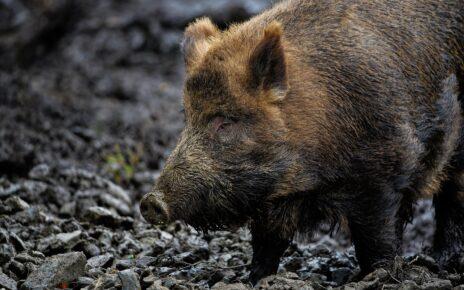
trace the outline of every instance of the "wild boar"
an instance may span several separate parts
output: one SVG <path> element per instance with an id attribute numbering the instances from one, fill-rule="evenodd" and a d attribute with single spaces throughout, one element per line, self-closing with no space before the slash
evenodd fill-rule
<path id="1" fill-rule="evenodd" d="M 250 224 L 253 252 L 250 279 L 254 284 L 261 278 L 276 272 L 281 256 L 296 233 L 309 237 L 322 223 L 347 224 L 363 275 L 389 263 L 400 251 L 403 229 L 411 217 L 414 202 L 421 197 L 433 197 L 437 224 L 433 252 L 441 267 L 452 267 L 464 250 L 464 103 L 464 2 L 460 0 L 295 0 L 283 2 L 242 24 L 234 25 L 222 32 L 207 18 L 198 19 L 187 27 L 182 45 L 187 72 L 184 89 L 185 127 L 152 192 L 143 197 L 140 210 L 148 222 L 157 223 L 180 219 L 200 229 L 211 229 Z"/>

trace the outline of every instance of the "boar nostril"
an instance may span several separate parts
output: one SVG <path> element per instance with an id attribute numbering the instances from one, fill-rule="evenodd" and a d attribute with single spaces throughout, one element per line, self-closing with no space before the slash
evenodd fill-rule
<path id="1" fill-rule="evenodd" d="M 154 205 L 153 203 L 153 210 L 156 215 L 164 215 L 164 212 L 162 208 L 159 204 L 155 203 Z"/>
<path id="2" fill-rule="evenodd" d="M 147 193 L 142 199 L 140 203 L 140 211 L 145 220 L 149 222 L 149 223 L 158 224 L 166 222 L 168 219 L 168 215 L 165 203 L 160 196 L 162 194 Z"/>
<path id="3" fill-rule="evenodd" d="M 146 202 L 143 202 L 143 199 L 142 202 L 140 204 L 140 211 L 143 216 L 145 216 L 145 213 L 149 212 L 148 211 L 148 207 Z"/>

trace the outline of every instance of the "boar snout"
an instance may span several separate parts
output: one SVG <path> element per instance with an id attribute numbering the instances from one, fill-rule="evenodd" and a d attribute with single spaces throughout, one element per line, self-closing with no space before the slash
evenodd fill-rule
<path id="1" fill-rule="evenodd" d="M 163 193 L 158 191 L 154 191 L 146 194 L 142 199 L 140 203 L 140 210 L 142 215 L 147 222 L 154 224 L 161 224 L 167 222 L 169 218 L 167 206 L 163 199 Z"/>

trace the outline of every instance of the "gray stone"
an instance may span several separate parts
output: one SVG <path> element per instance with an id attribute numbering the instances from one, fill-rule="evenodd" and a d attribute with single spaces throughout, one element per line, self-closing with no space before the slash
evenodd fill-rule
<path id="1" fill-rule="evenodd" d="M 79 287 L 85 287 L 91 285 L 93 282 L 94 284 L 94 279 L 91 279 L 93 278 L 82 276 L 84 277 L 80 277 L 77 279 L 77 283 Z"/>
<path id="2" fill-rule="evenodd" d="M 398 286 L 394 289 L 403 290 L 416 290 L 420 289 L 418 285 L 413 281 L 409 280 L 405 280 L 407 281 L 403 281 L 401 285 L 395 285 Z"/>
<path id="3" fill-rule="evenodd" d="M 117 210 L 120 214 L 125 215 L 130 215 L 132 212 L 129 204 L 128 204 L 122 200 L 110 194 L 106 193 L 102 193 L 99 197 L 102 202 L 106 205 Z"/>
<path id="4" fill-rule="evenodd" d="M 74 243 L 78 241 L 80 238 L 82 234 L 82 231 L 78 230 L 77 230 L 70 233 L 61 233 L 56 235 L 56 239 L 62 243 L 66 245 L 69 245 Z"/>
<path id="5" fill-rule="evenodd" d="M 8 290 L 16 290 L 17 288 L 17 282 L 6 275 L 4 273 L 0 272 L 0 288 L 4 288 Z"/>
<path id="6" fill-rule="evenodd" d="M 0 198 L 5 198 L 10 196 L 14 194 L 20 190 L 21 189 L 21 185 L 19 184 L 14 184 L 6 188 L 0 187 Z"/>
<path id="7" fill-rule="evenodd" d="M 9 241 L 9 235 L 7 231 L 5 229 L 1 228 L 0 229 L 0 243 L 5 243 Z"/>
<path id="8" fill-rule="evenodd" d="M 106 182 L 109 193 L 125 202 L 125 203 L 130 205 L 131 203 L 131 199 L 129 195 L 123 188 L 118 185 L 117 185 L 110 181 L 106 180 Z"/>
<path id="9" fill-rule="evenodd" d="M 293 276 L 292 274 L 288 275 L 286 272 L 285 274 L 273 275 L 266 277 L 259 281 L 258 286 L 267 289 L 285 289 L 283 288 L 292 289 L 300 289 L 305 286 L 305 282 L 300 280 L 296 280 L 297 277 Z M 291 278 L 283 277 L 285 276 L 289 276 Z M 224 289 L 228 289 L 230 288 L 226 288 Z"/>
<path id="10" fill-rule="evenodd" d="M 15 256 L 15 260 L 16 260 L 23 263 L 30 262 L 34 264 L 39 264 L 42 262 L 43 258 L 38 257 L 34 257 L 32 256 L 27 253 L 23 252 L 24 253 L 20 253 Z"/>
<path id="11" fill-rule="evenodd" d="M 331 276 L 333 281 L 339 285 L 346 283 L 350 277 L 353 273 L 353 270 L 347 267 L 342 267 L 340 268 L 336 268 L 331 270 Z"/>
<path id="12" fill-rule="evenodd" d="M 133 267 L 135 263 L 133 259 L 121 259 L 123 260 L 118 260 L 115 265 L 117 269 L 121 270 L 126 269 Z"/>
<path id="13" fill-rule="evenodd" d="M 35 201 L 39 201 L 44 194 L 48 187 L 48 186 L 45 182 L 35 181 L 23 181 L 21 185 L 19 192 L 19 196 L 24 199 L 30 202 Z"/>
<path id="14" fill-rule="evenodd" d="M 425 283 L 422 285 L 421 285 L 420 289 L 426 290 L 443 289 L 451 289 L 453 288 L 452 284 L 450 280 L 445 280 L 438 279 Z"/>
<path id="15" fill-rule="evenodd" d="M 10 208 L 12 212 L 16 212 L 24 210 L 29 208 L 30 206 L 28 203 L 19 197 L 17 196 L 10 196 L 5 202 L 6 205 Z"/>
<path id="16" fill-rule="evenodd" d="M 46 221 L 51 216 L 48 216 L 42 212 L 39 208 L 35 207 L 31 207 L 23 211 L 16 213 L 15 216 L 16 221 L 17 221 L 23 224 L 28 224 L 32 225 L 42 223 Z"/>
<path id="17" fill-rule="evenodd" d="M 101 267 L 105 268 L 106 267 L 111 263 L 113 259 L 113 255 L 109 253 L 106 254 L 97 256 L 90 258 L 87 262 L 87 267 L 92 268 L 96 268 Z"/>
<path id="18" fill-rule="evenodd" d="M 8 269 L 15 274 L 16 274 L 17 277 L 23 278 L 27 275 L 26 268 L 23 264 L 15 260 L 12 260 L 9 264 Z"/>
<path id="19" fill-rule="evenodd" d="M 153 284 L 157 281 L 160 281 L 159 278 L 154 275 L 152 274 L 154 273 L 150 273 L 149 275 L 143 278 L 143 283 L 147 285 L 149 285 Z"/>
<path id="20" fill-rule="evenodd" d="M 13 244 L 18 252 L 23 251 L 27 249 L 27 247 L 24 241 L 18 236 L 15 233 L 11 232 L 10 235 L 10 240 Z"/>
<path id="21" fill-rule="evenodd" d="M 110 227 L 127 226 L 131 225 L 133 221 L 131 218 L 125 217 L 124 218 L 109 210 L 103 207 L 94 206 L 87 209 L 84 215 L 85 219 L 90 222 L 97 224 L 104 225 Z"/>
<path id="22" fill-rule="evenodd" d="M 148 290 L 168 290 L 170 289 L 162 285 L 162 280 L 159 279 L 154 281 L 153 282 L 147 289 Z"/>
<path id="23" fill-rule="evenodd" d="M 140 242 L 134 238 L 131 234 L 125 233 L 124 237 L 123 238 L 117 248 L 120 255 L 134 254 L 139 252 L 142 250 L 142 246 Z"/>
<path id="24" fill-rule="evenodd" d="M 31 273 L 37 270 L 38 266 L 35 264 L 31 262 L 28 262 L 24 263 L 24 265 L 26 269 L 27 273 Z"/>
<path id="25" fill-rule="evenodd" d="M 244 290 L 251 289 L 249 288 L 243 284 L 242 283 L 226 284 L 223 282 L 219 282 L 215 284 L 214 284 L 212 288 L 210 289 L 215 290 Z"/>
<path id="26" fill-rule="evenodd" d="M 37 249 L 45 253 L 50 252 L 62 251 L 70 249 L 79 242 L 83 231 L 77 230 L 70 233 L 62 233 L 51 236 L 44 239 L 40 240 L 37 246 Z"/>
<path id="27" fill-rule="evenodd" d="M 400 287 L 396 284 L 383 284 L 382 286 L 382 290 L 396 290 Z"/>
<path id="28" fill-rule="evenodd" d="M 101 278 L 99 277 L 105 274 L 104 273 L 104 272 L 102 268 L 92 268 L 88 270 L 86 274 L 91 277 L 97 279 Z"/>
<path id="29" fill-rule="evenodd" d="M 71 202 L 64 203 L 60 209 L 60 215 L 69 216 L 74 216 L 76 213 L 76 203 L 75 201 L 71 201 Z"/>
<path id="30" fill-rule="evenodd" d="M 351 289 L 356 290 L 360 290 L 377 289 L 379 286 L 379 280 L 377 279 L 370 281 L 361 281 L 356 283 L 352 282 L 344 285 L 339 289 L 347 290 Z"/>
<path id="31" fill-rule="evenodd" d="M 118 274 L 122 284 L 122 290 L 132 290 L 141 289 L 141 285 L 140 284 L 138 275 L 132 270 L 131 269 L 127 269 L 127 270 L 120 271 Z"/>
<path id="32" fill-rule="evenodd" d="M 111 248 L 114 235 L 113 232 L 110 231 L 106 229 L 103 229 L 98 239 L 99 243 L 100 244 L 104 247 L 102 248 Z"/>
<path id="33" fill-rule="evenodd" d="M 159 176 L 161 172 L 157 171 L 153 172 L 149 171 L 144 171 L 142 172 L 136 172 L 133 177 L 134 181 L 135 181 L 140 184 L 153 184 Z"/>
<path id="34" fill-rule="evenodd" d="M 389 279 L 390 277 L 389 273 L 384 269 L 383 268 L 379 268 L 364 277 L 363 281 L 370 281 L 374 280 L 378 278 L 381 282 L 382 281 Z"/>
<path id="35" fill-rule="evenodd" d="M 99 247 L 98 246 L 91 242 L 86 242 L 84 246 L 84 251 L 86 255 L 92 257 L 100 255 L 101 252 Z"/>
<path id="36" fill-rule="evenodd" d="M 45 259 L 46 258 L 44 254 L 39 251 L 32 251 L 31 250 L 30 255 L 36 258 L 43 259 Z"/>
<path id="37" fill-rule="evenodd" d="M 26 281 L 22 284 L 21 289 L 25 290 L 32 289 L 49 289 L 60 283 L 73 281 L 84 274 L 86 261 L 85 255 L 81 252 L 70 252 L 72 253 L 61 254 L 53 256 L 47 259 L 39 266 L 37 270 L 33 272 L 27 277 Z"/>
<path id="38" fill-rule="evenodd" d="M 410 264 L 427 267 L 429 269 L 434 270 L 438 270 L 439 268 L 436 262 L 432 257 L 423 254 L 419 254 L 414 257 L 413 258 L 409 263 Z"/>
<path id="39" fill-rule="evenodd" d="M 0 246 L 0 265 L 3 265 L 7 263 L 15 254 L 16 253 L 14 248 L 11 244 L 5 243 L 1 243 Z"/>
<path id="40" fill-rule="evenodd" d="M 462 278 L 463 280 L 464 276 L 460 276 L 462 275 L 455 273 L 451 273 L 453 274 L 448 274 L 446 278 L 450 280 L 453 285 L 459 285 L 461 280 Z"/>
<path id="41" fill-rule="evenodd" d="M 152 265 L 157 259 L 155 257 L 149 256 L 145 256 L 138 258 L 136 261 L 136 267 L 141 268 L 147 268 L 147 267 Z"/>
<path id="42" fill-rule="evenodd" d="M 121 287 L 121 281 L 118 276 L 117 274 L 109 273 L 102 275 L 92 284 L 91 289 L 112 289 Z"/>
<path id="43" fill-rule="evenodd" d="M 33 179 L 43 179 L 49 176 L 50 172 L 50 169 L 48 165 L 46 164 L 39 164 L 31 169 L 29 173 L 29 177 Z"/>

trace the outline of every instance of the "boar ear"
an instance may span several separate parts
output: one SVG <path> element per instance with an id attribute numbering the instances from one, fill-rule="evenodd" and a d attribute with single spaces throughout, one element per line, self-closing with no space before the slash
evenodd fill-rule
<path id="1" fill-rule="evenodd" d="M 206 53 L 210 45 L 210 41 L 213 37 L 218 35 L 220 32 L 218 28 L 214 25 L 210 19 L 205 17 L 206 18 L 200 18 L 196 20 L 187 27 L 184 34 L 184 38 L 181 44 L 181 49 L 183 53 L 187 69 L 189 69 L 200 57 Z"/>
<path id="2" fill-rule="evenodd" d="M 284 51 L 282 43 L 282 28 L 280 23 L 274 21 L 264 29 L 264 33 L 258 44 L 252 52 L 250 62 L 251 74 L 253 87 L 257 88 L 261 88 L 266 91 L 270 91 L 273 98 L 276 101 L 283 99 L 287 88 L 286 64 Z"/>

